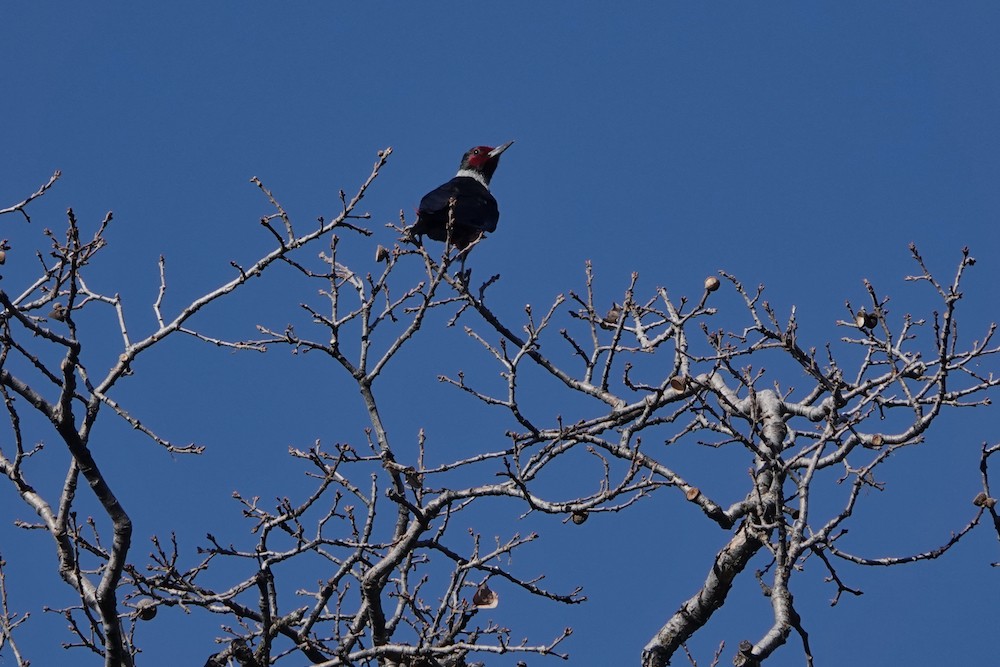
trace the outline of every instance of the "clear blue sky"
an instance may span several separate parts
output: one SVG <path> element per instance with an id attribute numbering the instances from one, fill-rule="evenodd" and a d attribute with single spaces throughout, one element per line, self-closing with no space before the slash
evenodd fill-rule
<path id="1" fill-rule="evenodd" d="M 610 302 L 637 269 L 646 293 L 663 284 L 674 294 L 698 295 L 704 276 L 724 268 L 750 285 L 763 282 L 780 314 L 796 304 L 810 346 L 838 339 L 844 301 L 863 302 L 863 277 L 896 296 L 897 317 L 929 293 L 901 280 L 911 270 L 906 243 L 914 241 L 946 278 L 967 244 L 978 261 L 966 285 L 964 336 L 976 338 L 1000 312 L 995 290 L 1000 276 L 1000 6 L 994 2 L 938 3 L 467 3 L 162 3 L 157 6 L 6 3 L 0 10 L 0 208 L 19 201 L 60 168 L 64 177 L 32 210 L 34 229 L 7 215 L 2 233 L 15 242 L 3 285 L 23 283 L 40 226 L 60 230 L 67 206 L 90 228 L 113 209 L 111 244 L 94 279 L 126 298 L 137 334 L 150 328 L 159 254 L 167 255 L 173 309 L 230 276 L 229 260 L 246 261 L 269 243 L 256 221 L 269 210 L 249 178 L 257 175 L 302 221 L 338 212 L 337 190 L 352 191 L 367 173 L 378 149 L 393 146 L 390 163 L 363 203 L 383 244 L 394 238 L 382 225 L 410 215 L 423 193 L 451 176 L 465 148 L 515 139 L 493 181 L 502 212 L 499 230 L 474 253 L 475 276 L 503 273 L 493 297 L 507 314 L 583 285 L 584 260 L 593 260 L 602 297 Z M 142 360 L 121 398 L 148 423 L 173 439 L 208 444 L 204 457 L 174 460 L 129 431 L 108 427 L 107 440 L 95 446 L 136 521 L 133 560 L 142 562 L 150 535 L 175 529 L 190 554 L 207 530 L 235 541 L 246 533 L 231 491 L 268 498 L 300 489 L 301 468 L 287 460 L 287 447 L 359 439 L 357 402 L 329 368 L 278 351 L 262 356 L 229 354 L 183 341 Z M 568 645 L 575 665 L 636 664 L 641 646 L 703 579 L 711 556 L 727 539 L 673 496 L 663 495 L 623 515 L 597 517 L 580 528 L 541 521 L 547 537 L 517 558 L 526 571 L 550 571 L 552 586 L 585 585 L 591 604 L 570 610 L 521 599 L 496 609 L 497 621 L 540 640 L 564 624 L 578 629 Z M 834 592 L 814 569 L 792 585 L 819 665 L 991 664 L 999 653 L 996 618 L 1000 578 L 987 564 L 1000 559 L 996 537 L 982 529 L 942 561 L 892 570 L 843 570 L 843 576 L 867 594 L 827 606 Z M 888 467 L 889 493 L 870 497 L 872 521 L 857 525 L 858 549 L 873 556 L 936 548 L 972 514 L 979 443 L 998 440 L 996 410 L 987 409 L 942 422 L 923 449 Z M 0 551 L 15 572 L 11 604 L 26 611 L 47 588 L 68 601 L 46 538 L 13 530 L 12 518 L 31 518 L 6 486 L 0 492 Z M 146 630 L 149 653 L 139 664 L 201 664 L 212 650 L 216 619 L 175 613 Z M 747 576 L 724 610 L 692 647 L 706 665 L 719 638 L 732 647 L 767 627 L 769 608 Z M 401 384 L 385 390 L 392 407 L 406 413 L 412 394 L 442 372 L 496 377 L 488 358 L 471 354 L 461 363 L 433 353 L 401 372 Z M 251 332 L 269 299 L 284 297 L 288 314 L 301 298 L 264 285 L 198 322 L 221 333 Z M 68 664 L 60 619 L 35 609 L 19 640 L 35 664 Z M 462 440 L 463 425 L 433 412 L 421 418 L 443 447 L 499 447 L 504 433 Z M 767 664 L 803 665 L 795 639 Z M 435 396 L 465 400 L 434 385 Z M 281 312 L 262 323 L 282 328 Z M 21 572 L 38 561 L 38 577 Z"/>

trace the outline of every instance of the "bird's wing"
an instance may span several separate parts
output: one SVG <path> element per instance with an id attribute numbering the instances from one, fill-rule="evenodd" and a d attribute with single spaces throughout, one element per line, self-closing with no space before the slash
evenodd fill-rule
<path id="1" fill-rule="evenodd" d="M 453 196 L 456 200 L 455 209 L 455 219 L 458 224 L 487 232 L 495 231 L 499 217 L 499 213 L 496 201 L 488 189 L 476 180 L 468 177 L 457 177 L 426 194 L 421 200 L 418 212 L 421 220 L 428 224 L 447 224 L 450 201 Z"/>

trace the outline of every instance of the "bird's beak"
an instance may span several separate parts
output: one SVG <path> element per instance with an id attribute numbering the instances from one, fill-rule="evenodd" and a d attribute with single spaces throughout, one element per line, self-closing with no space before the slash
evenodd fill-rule
<path id="1" fill-rule="evenodd" d="M 513 140 L 506 143 L 501 146 L 495 148 L 488 153 L 487 156 L 488 159 L 494 159 L 498 157 L 508 148 L 515 142 Z"/>

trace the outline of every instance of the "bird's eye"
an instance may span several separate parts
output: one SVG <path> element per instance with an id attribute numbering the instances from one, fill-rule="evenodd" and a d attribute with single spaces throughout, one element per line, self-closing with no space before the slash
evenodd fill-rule
<path id="1" fill-rule="evenodd" d="M 480 154 L 480 150 L 478 149 L 476 149 L 472 152 L 476 155 Z"/>

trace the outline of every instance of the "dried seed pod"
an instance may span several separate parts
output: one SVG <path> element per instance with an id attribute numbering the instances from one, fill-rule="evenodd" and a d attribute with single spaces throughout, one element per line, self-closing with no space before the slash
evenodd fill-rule
<path id="1" fill-rule="evenodd" d="M 670 385 L 673 390 L 680 392 L 684 392 L 688 385 L 688 378 L 684 376 L 676 376 L 670 380 Z"/>
<path id="2" fill-rule="evenodd" d="M 375 262 L 381 262 L 389 260 L 389 251 L 381 244 L 377 246 L 375 257 Z"/>
<path id="3" fill-rule="evenodd" d="M 613 303 L 612 307 L 609 310 L 604 317 L 603 320 L 606 324 L 612 325 L 616 325 L 621 317 L 622 311 L 621 307 L 617 303 Z"/>
<path id="4" fill-rule="evenodd" d="M 973 504 L 978 507 L 992 508 L 997 504 L 997 499 L 990 497 L 984 492 L 979 492 L 973 500 Z"/>
<path id="5" fill-rule="evenodd" d="M 490 589 L 484 581 L 477 589 L 473 597 L 472 602 L 475 607 L 482 609 L 491 609 L 497 607 L 499 598 L 498 594 Z"/>
<path id="6" fill-rule="evenodd" d="M 574 524 L 579 525 L 585 523 L 589 516 L 588 512 L 584 511 L 576 511 L 571 514 L 571 519 Z"/>
<path id="7" fill-rule="evenodd" d="M 146 598 L 139 601 L 136 605 L 136 616 L 141 620 L 145 621 L 152 620 L 156 616 L 158 608 L 154 600 Z"/>
<path id="8" fill-rule="evenodd" d="M 6 259 L 6 251 L 2 249 L 0 249 L 0 265 L 4 264 Z"/>
<path id="9" fill-rule="evenodd" d="M 714 276 L 710 276 L 705 279 L 704 283 L 704 287 L 707 292 L 713 292 L 719 289 L 720 285 L 720 282 L 718 278 Z"/>
<path id="10" fill-rule="evenodd" d="M 407 466 L 403 471 L 406 482 L 411 488 L 418 490 L 422 488 L 423 484 L 424 476 L 422 473 L 418 473 L 413 467 Z"/>
<path id="11" fill-rule="evenodd" d="M 871 329 L 878 325 L 879 319 L 877 313 L 869 313 L 865 315 L 865 327 Z"/>
<path id="12" fill-rule="evenodd" d="M 65 307 L 60 303 L 55 303 L 51 311 L 49 312 L 48 317 L 54 320 L 62 322 L 66 320 L 67 313 Z"/>
<path id="13" fill-rule="evenodd" d="M 855 318 L 855 323 L 857 327 L 862 329 L 866 328 L 867 324 L 867 314 L 865 310 L 861 309 L 856 313 Z"/>

